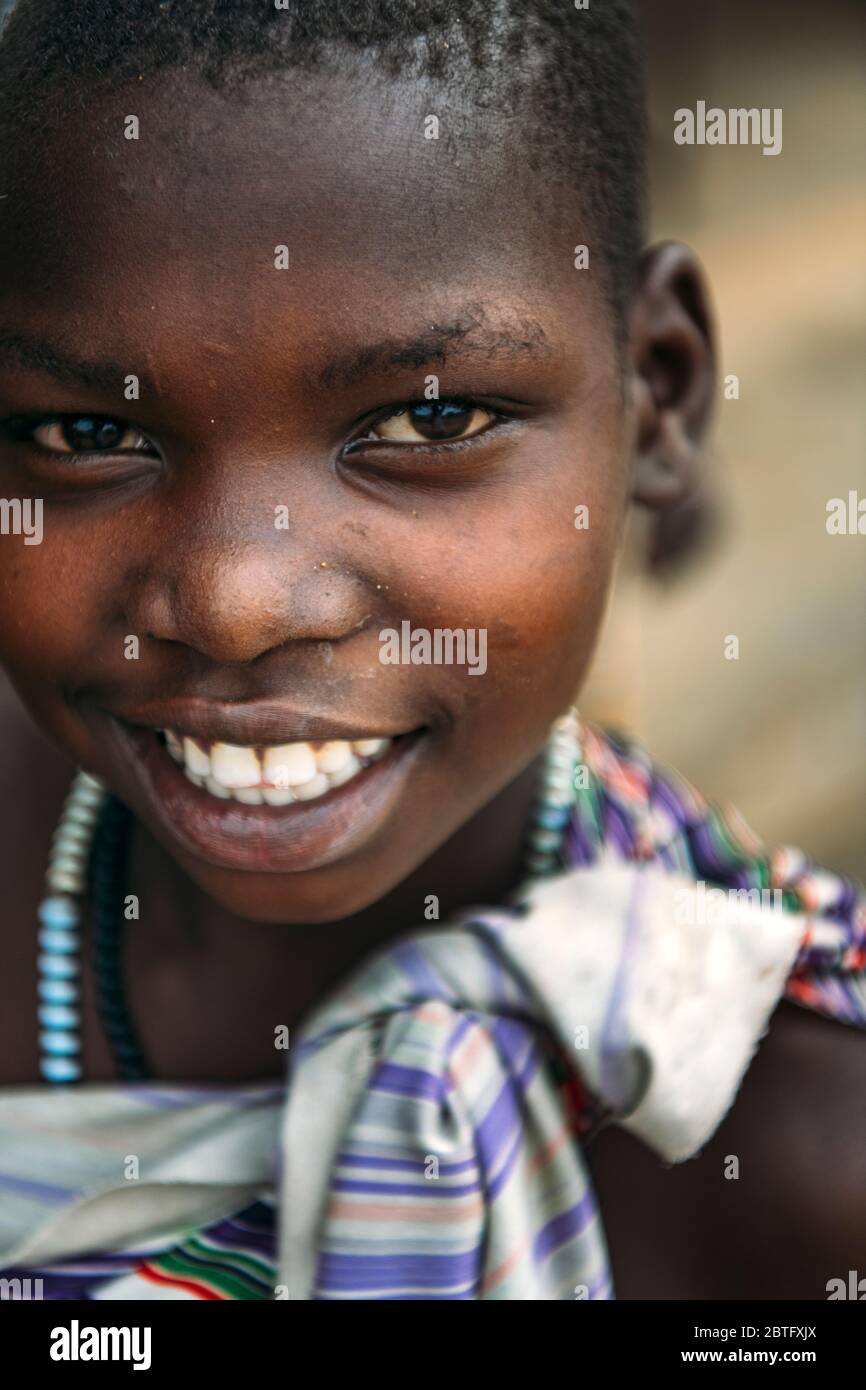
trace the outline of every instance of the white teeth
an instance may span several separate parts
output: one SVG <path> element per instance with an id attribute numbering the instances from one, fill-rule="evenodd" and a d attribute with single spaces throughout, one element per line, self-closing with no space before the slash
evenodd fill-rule
<path id="1" fill-rule="evenodd" d="M 312 800 L 349 781 L 368 764 L 382 757 L 391 745 L 390 738 L 372 738 L 352 741 L 332 740 L 324 742 L 316 748 L 305 742 L 268 746 L 258 751 L 253 747 L 218 742 L 209 746 L 188 736 L 182 736 L 171 730 L 163 730 L 167 752 L 180 765 L 189 781 L 220 800 L 231 799 L 251 805 L 285 806 L 297 800 Z"/>
<path id="2" fill-rule="evenodd" d="M 295 799 L 293 792 L 290 788 L 282 789 L 263 787 L 262 792 L 265 803 L 272 806 L 281 806 L 289 804 Z"/>
<path id="3" fill-rule="evenodd" d="M 209 776 L 205 781 L 204 785 L 211 794 L 222 799 L 227 799 L 231 797 L 232 793 L 212 776 Z"/>
<path id="4" fill-rule="evenodd" d="M 386 751 L 390 744 L 390 740 L 385 738 L 380 738 L 376 739 L 370 739 L 356 740 L 352 745 L 356 754 L 360 757 L 369 759 L 376 758 Z"/>
<path id="5" fill-rule="evenodd" d="M 257 787 L 261 780 L 261 766 L 253 749 L 224 743 L 215 743 L 211 749 L 209 772 L 224 786 L 231 790 Z"/>
<path id="6" fill-rule="evenodd" d="M 163 731 L 169 753 L 178 763 L 184 763 L 184 757 L 183 740 L 169 730 Z"/>
<path id="7" fill-rule="evenodd" d="M 319 773 L 310 780 L 293 788 L 294 798 L 302 800 L 308 800 L 322 795 L 330 788 L 330 781 L 325 774 Z"/>
<path id="8" fill-rule="evenodd" d="M 316 751 L 315 759 L 318 772 L 328 775 L 339 774 L 350 760 L 354 760 L 351 745 L 342 741 L 324 742 L 324 744 Z"/>
<path id="9" fill-rule="evenodd" d="M 187 770 L 197 776 L 206 777 L 211 774 L 211 762 L 208 755 L 195 740 L 185 736 L 183 740 L 183 748 L 185 763 Z"/>
<path id="10" fill-rule="evenodd" d="M 313 750 L 305 742 L 268 747 L 265 751 L 263 766 L 264 780 L 281 789 L 295 786 L 308 781 L 317 775 L 317 763 Z"/>
<path id="11" fill-rule="evenodd" d="M 357 772 L 361 770 L 361 764 L 351 751 L 348 758 L 343 763 L 341 768 L 337 771 L 331 772 L 328 776 L 328 780 L 331 787 L 339 786 L 352 778 Z"/>

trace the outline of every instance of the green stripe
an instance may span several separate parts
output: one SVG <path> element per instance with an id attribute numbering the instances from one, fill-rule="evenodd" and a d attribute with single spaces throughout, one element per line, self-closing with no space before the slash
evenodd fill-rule
<path id="1" fill-rule="evenodd" d="M 258 1278 L 272 1288 L 275 1282 L 274 1276 L 275 1271 L 270 1262 L 249 1252 L 226 1248 L 217 1244 L 212 1244 L 204 1239 L 205 1231 L 200 1231 L 188 1239 L 183 1246 L 184 1250 L 200 1252 L 203 1258 L 216 1256 L 226 1258 L 238 1264 L 239 1268 L 246 1268 L 252 1278 Z"/>
<path id="2" fill-rule="evenodd" d="M 200 1282 L 205 1282 L 234 1300 L 245 1301 L 271 1299 L 272 1292 L 265 1293 L 253 1288 L 245 1275 L 225 1266 L 203 1266 L 205 1262 L 188 1255 L 182 1247 L 177 1247 L 158 1258 L 149 1262 L 156 1269 L 172 1275 L 190 1278 Z"/>

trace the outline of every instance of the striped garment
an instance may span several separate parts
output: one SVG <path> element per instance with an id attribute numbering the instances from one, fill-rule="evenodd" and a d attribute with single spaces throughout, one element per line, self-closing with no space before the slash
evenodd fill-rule
<path id="1" fill-rule="evenodd" d="M 659 771 L 636 744 L 584 724 L 582 732 L 588 786 L 579 790 L 563 846 L 562 875 L 523 892 L 513 905 L 463 914 L 440 931 L 418 932 L 388 948 L 314 1014 L 292 1045 L 287 1084 L 221 1088 L 169 1084 L 87 1085 L 56 1091 L 16 1087 L 0 1091 L 0 1266 L 5 1280 L 41 1280 L 41 1297 L 66 1299 L 608 1299 L 613 1292 L 601 1220 L 582 1155 L 581 1139 L 602 1117 L 614 1117 L 671 1162 L 689 1157 L 706 1142 L 726 1112 L 780 996 L 832 1018 L 866 1028 L 866 902 L 853 883 L 816 868 L 796 850 L 767 853 L 736 814 L 709 805 L 683 779 Z M 784 911 L 761 910 L 744 899 L 776 891 Z M 712 888 L 727 889 L 723 914 L 712 908 Z"/>

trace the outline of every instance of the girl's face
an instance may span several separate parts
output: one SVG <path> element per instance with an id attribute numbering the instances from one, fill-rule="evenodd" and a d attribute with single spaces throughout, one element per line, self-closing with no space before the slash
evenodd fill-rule
<path id="1" fill-rule="evenodd" d="M 251 919 L 296 922 L 343 918 L 384 896 L 528 765 L 580 685 L 600 624 L 628 488 L 635 427 L 598 275 L 604 247 L 590 246 L 590 270 L 575 269 L 575 246 L 590 239 L 576 206 L 559 208 L 504 123 L 453 135 L 451 108 L 422 87 L 290 77 L 227 99 L 173 77 L 126 87 L 64 122 L 25 167 L 8 171 L 0 227 L 0 498 L 43 500 L 42 543 L 0 536 L 0 656 L 36 720 L 76 763 L 104 778 L 209 896 Z M 197 738 L 228 778 L 251 757 L 212 751 L 216 742 L 256 749 L 320 741 L 390 740 L 382 757 L 326 794 L 281 805 L 244 803 L 190 782 L 156 731 Z M 309 747 L 273 755 L 278 787 L 311 756 Z M 439 645 L 465 663 L 387 661 L 413 651 L 435 657 L 441 631 L 457 634 Z"/>

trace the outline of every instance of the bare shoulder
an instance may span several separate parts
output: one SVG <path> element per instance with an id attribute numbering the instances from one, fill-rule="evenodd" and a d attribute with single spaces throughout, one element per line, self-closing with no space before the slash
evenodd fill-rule
<path id="1" fill-rule="evenodd" d="M 619 1128 L 602 1131 L 589 1159 L 609 1241 L 617 1294 L 623 1298 L 826 1299 L 828 1282 L 855 1269 L 866 1275 L 866 1032 L 783 1001 L 777 1009 L 728 1115 L 699 1156 L 671 1166 Z"/>
<path id="2" fill-rule="evenodd" d="M 774 1181 L 780 1199 L 787 1204 L 792 1227 L 799 1231 L 803 1249 L 811 1248 L 816 1259 L 858 1259 L 862 1274 L 866 1274 L 866 1030 L 785 1002 L 777 1010 L 770 1029 L 744 1081 L 740 1095 L 719 1134 L 720 1141 L 747 1146 L 767 1197 Z M 828 1269 L 823 1284 L 842 1270 Z"/>

